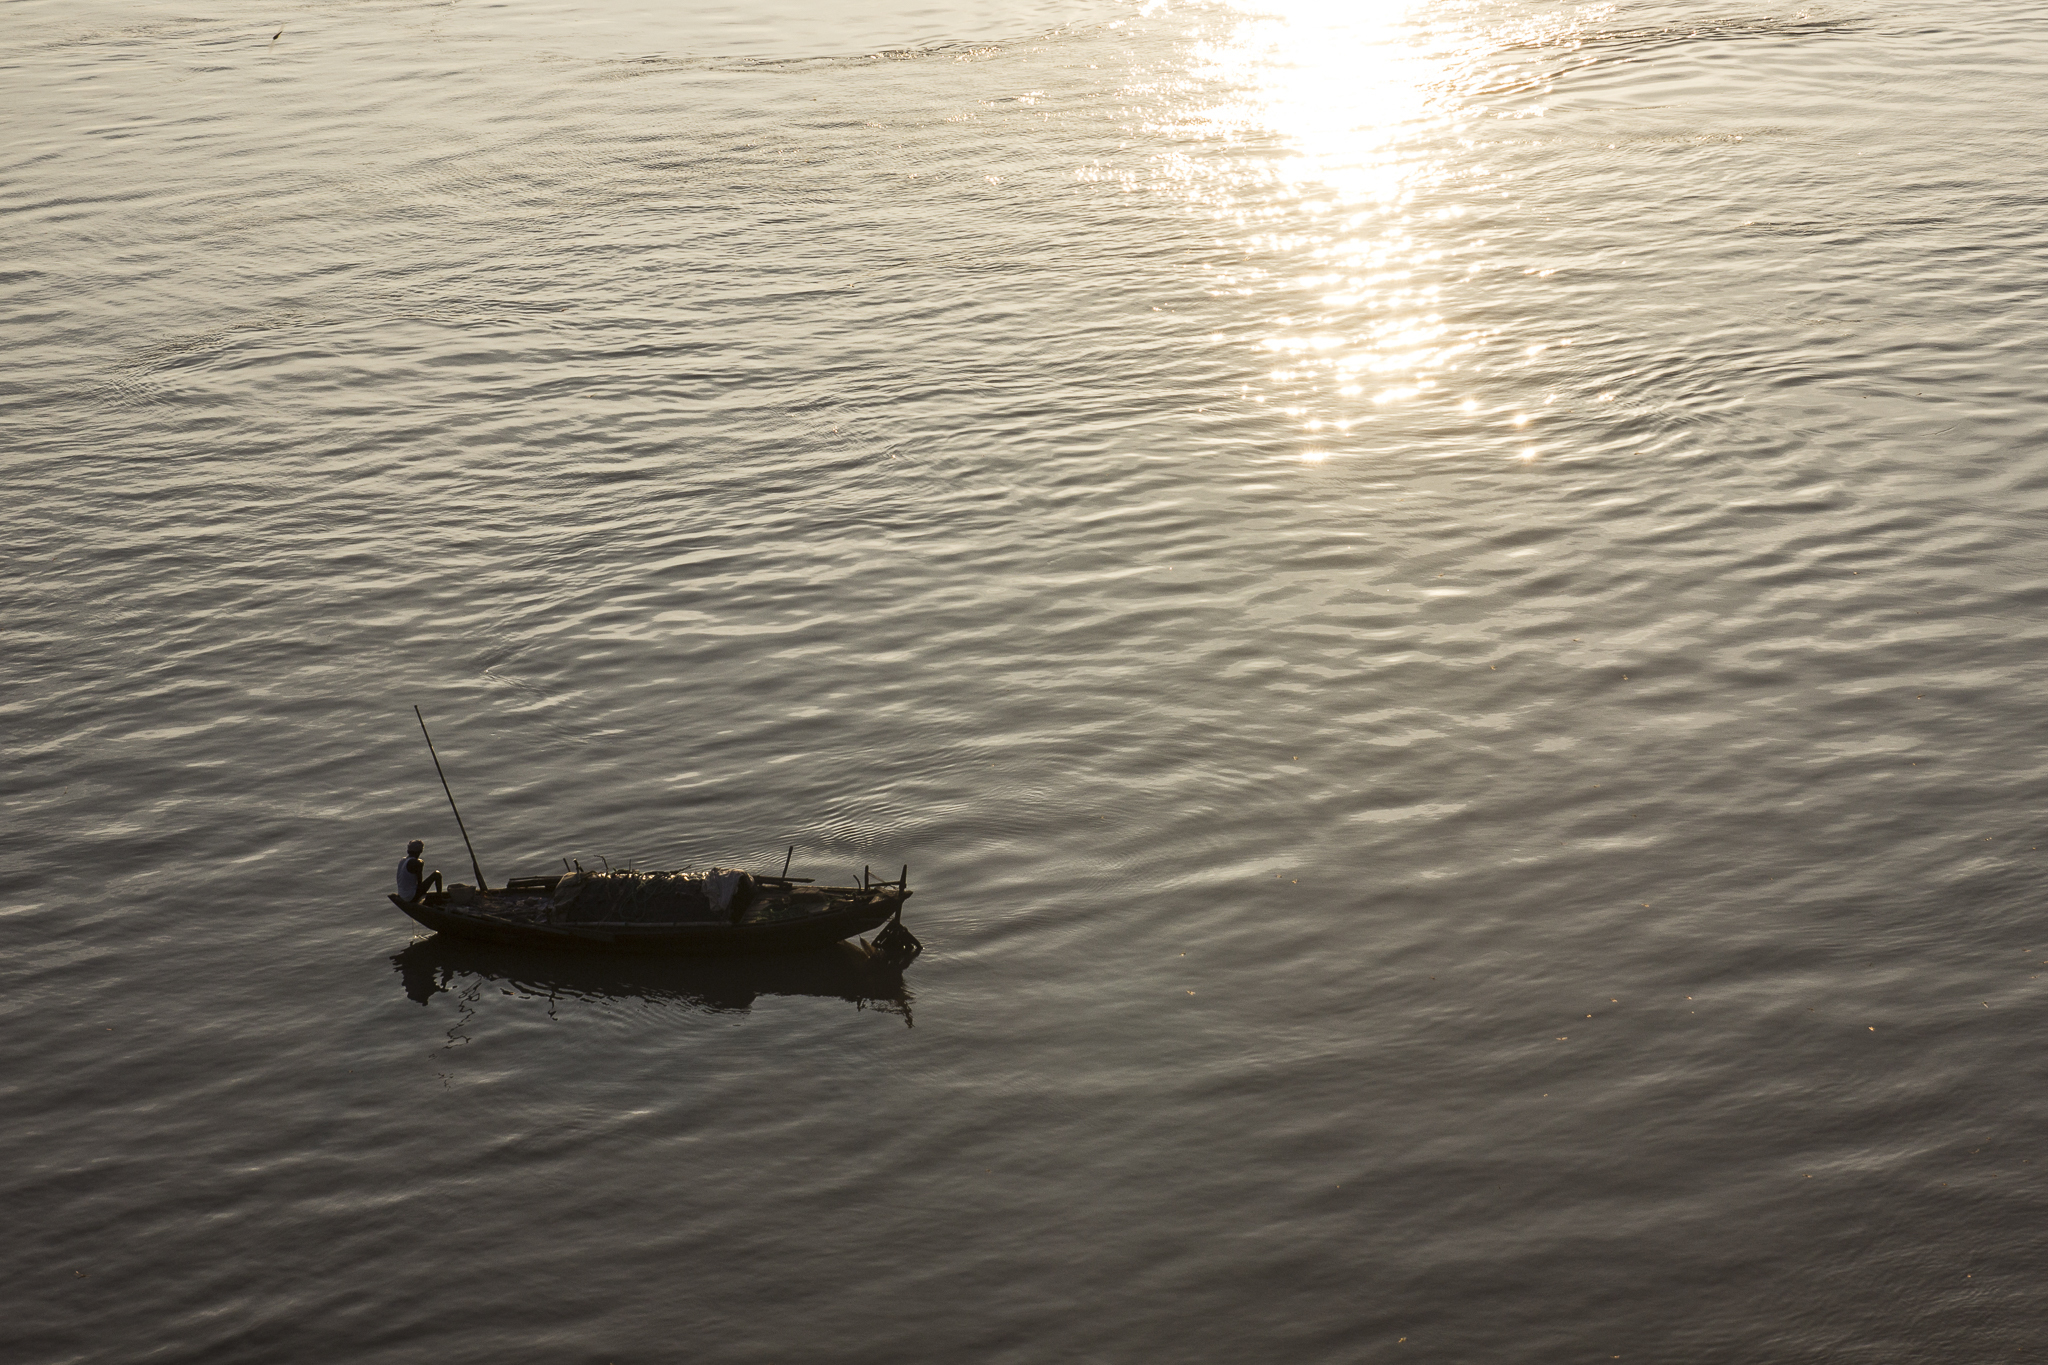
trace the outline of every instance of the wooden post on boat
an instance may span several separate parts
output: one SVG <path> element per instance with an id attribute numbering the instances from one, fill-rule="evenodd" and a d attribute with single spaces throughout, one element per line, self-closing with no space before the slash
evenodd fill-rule
<path id="1" fill-rule="evenodd" d="M 439 761 L 419 707 L 415 705 L 415 711 L 428 745 L 437 771 L 458 823 L 458 827 L 471 857 L 473 870 L 477 880 L 477 890 L 482 893 L 487 887 L 471 842 Z"/>
<path id="2" fill-rule="evenodd" d="M 782 870 L 782 876 L 786 879 L 793 858 L 794 844 L 790 845 L 786 855 L 784 868 Z"/>
<path id="3" fill-rule="evenodd" d="M 898 892 L 894 913 L 874 941 L 874 947 L 883 962 L 898 971 L 909 965 L 922 951 L 922 944 L 902 922 L 903 903 L 907 898 L 908 867 L 905 863 L 895 886 Z"/>

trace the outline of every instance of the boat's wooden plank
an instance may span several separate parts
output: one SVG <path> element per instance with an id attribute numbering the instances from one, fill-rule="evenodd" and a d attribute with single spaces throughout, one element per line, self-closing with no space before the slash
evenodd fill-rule
<path id="1" fill-rule="evenodd" d="M 734 924 L 716 920 L 705 921 L 548 923 L 540 915 L 547 898 L 535 886 L 488 892 L 459 908 L 440 892 L 408 904 L 391 895 L 393 904 L 431 931 L 507 944 L 559 949 L 685 955 L 716 955 L 810 950 L 849 940 L 880 927 L 899 911 L 908 889 L 792 885 L 771 890 L 773 900 L 810 913 Z"/>

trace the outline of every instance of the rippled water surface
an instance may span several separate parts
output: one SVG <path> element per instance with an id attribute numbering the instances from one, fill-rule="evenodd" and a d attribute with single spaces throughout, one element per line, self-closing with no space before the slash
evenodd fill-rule
<path id="1" fill-rule="evenodd" d="M 2040 871 L 2048 232 L 2039 14 L 2010 0 L 1931 6 L 963 0 L 854 6 L 301 3 L 273 13 L 24 1 L 1 9 L 0 268 L 5 954 L 0 963 L 10 1361 L 1988 1362 L 2038 1360 L 2046 1340 Z M 774 865 L 834 881 L 908 862 L 924 956 L 897 986 L 842 957 L 719 965 L 534 959 L 421 939 L 384 897 L 405 838 L 465 881 L 469 864 L 411 716 L 425 710 L 491 880 L 584 862 Z"/>

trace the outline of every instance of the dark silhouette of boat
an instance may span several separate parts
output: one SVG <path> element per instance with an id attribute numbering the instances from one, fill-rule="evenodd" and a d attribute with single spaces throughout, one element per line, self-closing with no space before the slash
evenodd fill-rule
<path id="1" fill-rule="evenodd" d="M 923 947 L 901 922 L 902 905 L 908 897 L 907 870 L 894 882 L 875 882 L 864 872 L 861 886 L 818 886 L 805 879 L 743 873 L 699 877 L 686 872 L 581 872 L 570 875 L 514 879 L 498 890 L 458 886 L 406 901 L 392 894 L 391 901 L 414 920 L 440 934 L 515 947 L 660 955 L 741 955 L 805 952 L 881 931 L 869 949 L 900 968 L 916 957 Z"/>
<path id="2" fill-rule="evenodd" d="M 579 864 L 563 875 L 516 878 L 495 889 L 489 887 L 418 706 L 414 710 L 468 853 L 477 882 L 390 900 L 407 915 L 438 934 L 514 947 L 659 955 L 717 956 L 793 953 L 823 948 L 881 929 L 872 946 L 863 938 L 860 946 L 900 970 L 921 952 L 922 945 L 901 922 L 902 905 L 909 895 L 907 864 L 896 881 L 876 881 L 864 867 L 861 886 L 822 886 L 787 875 L 793 844 L 779 876 L 713 868 L 708 872 L 585 871 Z"/>

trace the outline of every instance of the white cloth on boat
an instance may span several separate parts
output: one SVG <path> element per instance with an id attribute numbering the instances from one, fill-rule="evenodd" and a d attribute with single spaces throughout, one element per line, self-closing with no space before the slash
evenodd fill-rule
<path id="1" fill-rule="evenodd" d="M 399 861 L 396 871 L 397 888 L 401 899 L 410 902 L 419 895 L 419 877 L 409 869 L 408 865 L 416 860 L 409 854 Z"/>
<path id="2" fill-rule="evenodd" d="M 730 911 L 733 898 L 737 892 L 745 875 L 742 871 L 721 869 L 713 866 L 705 878 L 705 892 L 711 908 L 716 913 L 726 913 Z"/>

